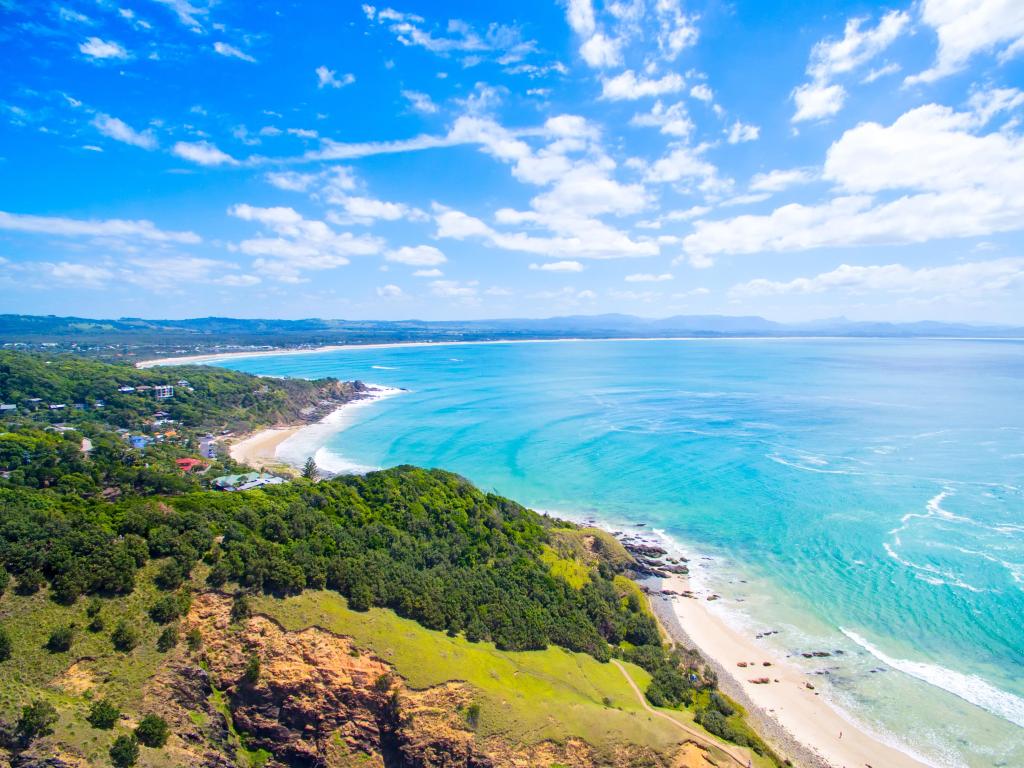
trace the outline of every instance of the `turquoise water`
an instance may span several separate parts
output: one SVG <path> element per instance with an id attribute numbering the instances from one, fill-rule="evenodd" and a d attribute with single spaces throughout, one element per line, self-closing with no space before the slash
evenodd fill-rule
<path id="1" fill-rule="evenodd" d="M 1024 766 L 1024 343 L 1009 341 L 833 340 L 702 340 L 688 341 L 536 343 L 364 349 L 235 359 L 218 364 L 258 374 L 356 379 L 410 390 L 357 411 L 349 428 L 331 437 L 316 456 L 327 469 L 412 463 L 449 469 L 533 507 L 663 531 L 698 560 L 697 578 L 722 595 L 721 609 L 748 631 L 780 630 L 768 640 L 783 654 L 818 648 L 844 650 L 843 656 L 796 662 L 822 674 L 823 690 L 853 716 L 886 737 L 941 766 Z"/>

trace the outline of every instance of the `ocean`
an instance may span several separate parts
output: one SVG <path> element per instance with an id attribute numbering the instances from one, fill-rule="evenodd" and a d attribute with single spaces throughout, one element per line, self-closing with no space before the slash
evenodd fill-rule
<path id="1" fill-rule="evenodd" d="M 354 410 L 334 427 L 282 446 L 300 460 L 311 454 L 328 471 L 356 471 L 405 463 L 444 468 L 536 509 L 656 531 L 693 558 L 695 580 L 723 596 L 714 607 L 747 632 L 778 631 L 764 641 L 821 679 L 821 690 L 861 724 L 937 766 L 1024 766 L 1024 341 L 831 339 L 715 339 L 442 345 L 357 349 L 222 360 L 216 364 L 263 375 L 357 379 L 408 391 Z M 827 658 L 803 659 L 801 651 L 843 651 Z"/>

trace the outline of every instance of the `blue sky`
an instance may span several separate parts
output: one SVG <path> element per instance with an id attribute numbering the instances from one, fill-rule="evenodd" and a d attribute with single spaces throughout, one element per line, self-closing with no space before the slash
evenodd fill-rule
<path id="1" fill-rule="evenodd" d="M 0 312 L 184 318 L 210 314 L 247 317 L 468 318 L 623 312 L 649 316 L 698 313 L 759 314 L 784 321 L 832 317 L 1024 322 L 1024 6 L 1019 0 L 923 0 L 914 3 L 595 0 L 501 3 L 414 1 L 387 4 L 172 0 L 0 1 Z"/>

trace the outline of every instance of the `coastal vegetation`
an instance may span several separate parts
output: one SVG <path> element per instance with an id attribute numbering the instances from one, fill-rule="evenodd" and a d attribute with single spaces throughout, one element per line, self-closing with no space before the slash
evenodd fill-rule
<path id="1" fill-rule="evenodd" d="M 0 712 L 2 747 L 28 755 L 37 739 L 98 764 L 161 764 L 154 754 L 174 741 L 176 724 L 149 689 L 165 673 L 196 675 L 208 659 L 195 601 L 206 594 L 231 595 L 227 621 L 240 631 L 266 615 L 291 632 L 315 626 L 346 636 L 384 660 L 413 688 L 463 680 L 474 692 L 460 711 L 475 737 L 535 741 L 581 738 L 598 747 L 626 741 L 663 751 L 683 738 L 667 721 L 645 717 L 628 681 L 638 684 L 651 704 L 671 710 L 678 721 L 748 748 L 759 765 L 777 762 L 767 747 L 742 721 L 742 712 L 716 690 L 715 678 L 697 654 L 667 645 L 641 591 L 626 575 L 633 559 L 613 536 L 535 513 L 506 498 L 483 492 L 455 474 L 409 466 L 316 482 L 316 475 L 253 491 L 223 493 L 174 468 L 173 459 L 190 445 L 127 447 L 114 425 L 136 426 L 153 402 L 117 401 L 117 408 L 79 412 L 73 421 L 54 423 L 50 410 L 8 415 L 0 425 Z M 288 387 L 268 393 L 266 380 L 214 369 L 189 370 L 190 398 L 176 414 L 185 433 L 217 423 L 257 423 L 298 411 L 321 383 L 304 383 L 293 402 Z M 162 380 L 180 373 L 143 372 L 94 362 L 3 353 L 0 392 L 8 400 L 93 398 L 141 373 Z M 246 704 L 246 692 L 273 684 L 273 665 L 253 646 L 240 658 L 238 680 L 206 683 L 215 716 L 224 718 L 236 755 L 250 749 L 231 708 Z M 277 754 L 271 741 L 253 751 Z M 205 710 L 192 712 L 196 721 L 211 717 Z"/>

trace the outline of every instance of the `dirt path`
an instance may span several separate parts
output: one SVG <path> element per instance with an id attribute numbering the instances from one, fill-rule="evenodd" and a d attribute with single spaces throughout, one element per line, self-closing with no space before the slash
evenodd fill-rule
<path id="1" fill-rule="evenodd" d="M 699 744 L 710 750 L 715 750 L 725 754 L 741 768 L 748 768 L 751 764 L 749 757 L 739 755 L 720 744 L 710 740 L 705 733 L 687 725 L 667 714 L 652 708 L 643 693 L 629 674 L 619 661 L 612 658 L 611 662 L 621 671 L 643 707 L 648 713 L 666 720 L 673 724 Z"/>

